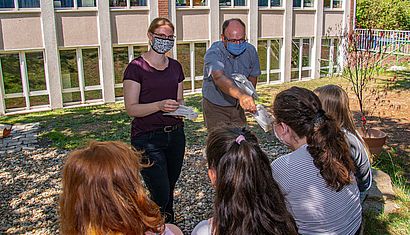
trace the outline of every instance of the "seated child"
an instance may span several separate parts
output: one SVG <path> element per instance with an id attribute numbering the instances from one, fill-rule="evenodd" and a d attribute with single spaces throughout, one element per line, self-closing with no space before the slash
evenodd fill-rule
<path id="1" fill-rule="evenodd" d="M 208 175 L 216 192 L 214 206 L 213 218 L 199 223 L 192 232 L 192 235 L 200 235 L 257 234 L 297 234 L 297 229 L 293 217 L 287 210 L 284 198 L 277 184 L 273 178 L 271 173 L 270 164 L 266 154 L 262 151 L 258 144 L 257 138 L 248 130 L 232 127 L 215 128 L 209 135 L 207 139 L 206 150 L 206 154 L 208 165 Z"/>
<path id="2" fill-rule="evenodd" d="M 176 226 L 169 226 L 165 225 L 158 206 L 149 199 L 141 181 L 140 172 L 145 165 L 141 164 L 141 154 L 132 150 L 130 146 L 120 142 L 92 142 L 85 148 L 77 150 L 69 154 L 64 166 L 62 182 L 63 187 L 60 200 L 61 234 L 143 234 L 147 235 L 154 234 L 183 234 Z"/>
<path id="3" fill-rule="evenodd" d="M 356 167 L 355 176 L 360 192 L 361 201 L 365 200 L 366 191 L 370 188 L 372 180 L 371 169 L 369 158 L 370 154 L 363 140 L 356 130 L 353 119 L 352 113 L 349 107 L 349 99 L 347 93 L 340 87 L 336 85 L 325 85 L 314 90 L 314 91 L 321 101 L 323 110 L 328 114 L 333 117 L 345 133 L 347 137 L 354 163 Z"/>
<path id="4" fill-rule="evenodd" d="M 278 183 L 285 197 L 288 208 L 292 213 L 298 226 L 298 234 L 359 234 L 362 220 L 358 186 L 354 178 L 355 166 L 351 156 L 349 147 L 346 141 L 344 133 L 334 119 L 323 110 L 320 100 L 312 91 L 298 87 L 293 87 L 279 93 L 275 98 L 272 109 L 275 120 L 273 129 L 278 139 L 290 148 L 293 152 L 278 158 L 272 162 L 272 171 L 274 178 Z"/>

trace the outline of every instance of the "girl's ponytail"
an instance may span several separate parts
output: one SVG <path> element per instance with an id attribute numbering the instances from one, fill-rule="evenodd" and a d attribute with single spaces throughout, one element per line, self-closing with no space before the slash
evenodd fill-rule
<path id="1" fill-rule="evenodd" d="M 279 93 L 276 97 L 273 106 L 274 115 L 278 122 L 282 122 L 288 125 L 300 137 L 306 137 L 308 146 L 307 148 L 313 159 L 315 166 L 319 169 L 322 176 L 330 187 L 337 191 L 341 190 L 344 186 L 351 183 L 351 174 L 355 169 L 353 161 L 351 157 L 347 141 L 343 132 L 335 121 L 331 116 L 326 114 L 322 108 L 320 100 L 313 92 L 304 88 L 297 87 L 293 87 Z"/>
<path id="2" fill-rule="evenodd" d="M 334 119 L 329 116 L 321 109 L 319 109 L 313 120 L 312 126 L 313 124 L 312 132 L 307 135 L 308 151 L 313 157 L 315 166 L 319 169 L 321 174 L 329 186 L 337 191 L 339 191 L 346 185 L 351 183 L 351 172 L 354 171 L 354 164 L 350 155 L 349 148 L 344 134 L 336 123 Z"/>

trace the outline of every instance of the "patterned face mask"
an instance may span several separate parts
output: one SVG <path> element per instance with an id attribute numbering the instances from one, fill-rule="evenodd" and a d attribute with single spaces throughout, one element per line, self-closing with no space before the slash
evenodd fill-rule
<path id="1" fill-rule="evenodd" d="M 174 39 L 165 39 L 157 37 L 154 37 L 154 39 L 152 43 L 151 44 L 151 48 L 156 52 L 160 54 L 164 54 L 170 50 L 171 50 L 174 45 Z"/>

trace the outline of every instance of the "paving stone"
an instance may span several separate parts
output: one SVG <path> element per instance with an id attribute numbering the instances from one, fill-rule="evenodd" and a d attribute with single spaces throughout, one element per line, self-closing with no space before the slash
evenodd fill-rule
<path id="1" fill-rule="evenodd" d="M 23 145 L 22 150 L 34 150 L 37 148 L 34 146 L 24 146 Z"/>
<path id="2" fill-rule="evenodd" d="M 389 175 L 379 170 L 372 169 L 372 173 L 373 179 L 372 185 L 368 192 L 367 197 L 363 205 L 363 211 L 367 211 L 371 210 L 377 213 L 381 213 L 383 212 L 387 214 L 393 212 L 397 209 L 397 205 L 393 201 L 395 197 L 395 193 L 393 190 L 392 183 Z"/>

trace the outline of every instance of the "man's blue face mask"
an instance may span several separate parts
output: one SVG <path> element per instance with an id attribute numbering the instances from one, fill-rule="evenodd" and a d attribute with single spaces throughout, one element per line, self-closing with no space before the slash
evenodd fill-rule
<path id="1" fill-rule="evenodd" d="M 247 42 L 246 41 L 238 44 L 229 42 L 228 41 L 226 49 L 228 50 L 228 52 L 235 56 L 239 56 L 241 54 L 245 51 L 247 46 Z"/>

